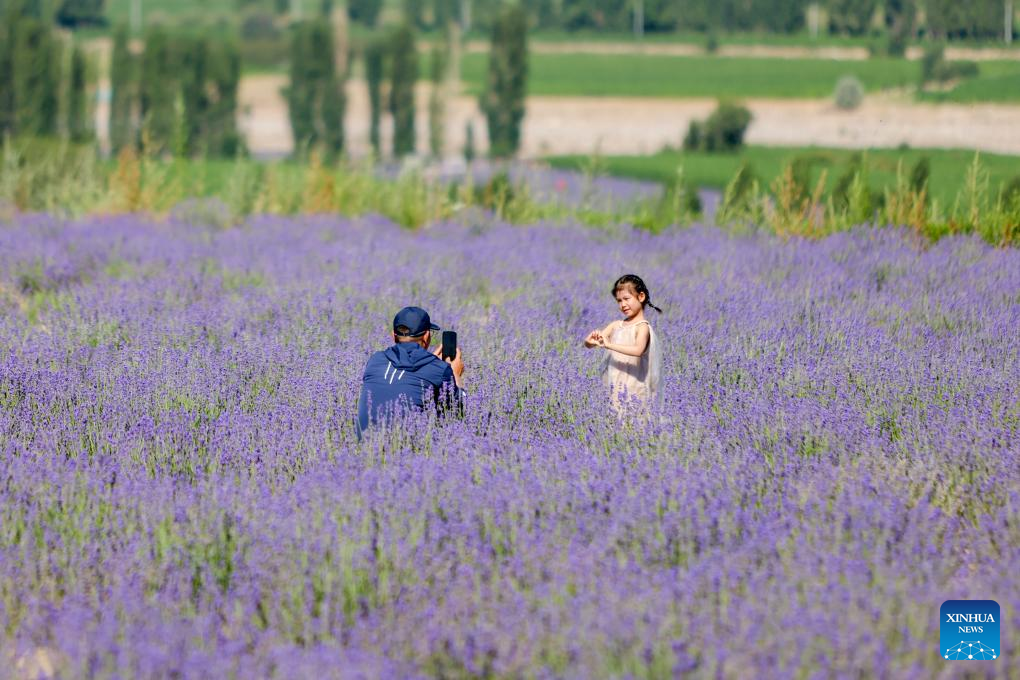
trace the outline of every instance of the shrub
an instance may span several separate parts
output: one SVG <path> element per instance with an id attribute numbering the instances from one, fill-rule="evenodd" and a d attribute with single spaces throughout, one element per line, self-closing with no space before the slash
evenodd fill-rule
<path id="1" fill-rule="evenodd" d="M 688 151 L 705 151 L 709 152 L 736 151 L 742 147 L 746 130 L 753 117 L 747 108 L 737 104 L 721 101 L 714 112 L 704 121 L 692 120 L 683 142 L 683 150 Z"/>
<path id="2" fill-rule="evenodd" d="M 703 149 L 710 152 L 727 151 L 734 151 L 740 149 L 743 145 L 745 133 L 753 117 L 747 108 L 733 103 L 721 102 L 716 109 L 705 122 L 703 132 Z"/>
<path id="3" fill-rule="evenodd" d="M 921 85 L 931 82 L 944 83 L 960 79 L 972 78 L 978 76 L 980 72 L 979 64 L 972 61 L 946 61 L 944 53 L 944 48 L 940 45 L 928 48 L 923 55 L 921 62 Z"/>
<path id="4" fill-rule="evenodd" d="M 702 123 L 696 120 L 692 120 L 689 125 L 687 133 L 683 141 L 683 150 L 688 151 L 697 151 L 702 148 L 703 136 Z"/>
<path id="5" fill-rule="evenodd" d="M 977 62 L 969 61 L 943 61 L 936 64 L 932 75 L 932 79 L 940 83 L 944 83 L 956 80 L 978 77 L 980 70 Z"/>
<path id="6" fill-rule="evenodd" d="M 932 80 L 936 68 L 939 64 L 944 62 L 944 47 L 941 45 L 934 45 L 925 49 L 920 63 L 921 67 L 921 75 L 920 77 L 922 85 Z"/>
<path id="7" fill-rule="evenodd" d="M 930 160 L 927 156 L 923 156 L 916 161 L 911 171 L 910 178 L 910 189 L 916 193 L 919 193 L 928 189 L 931 170 L 931 164 Z"/>
<path id="8" fill-rule="evenodd" d="M 905 31 L 893 31 L 889 34 L 886 46 L 886 54 L 890 57 L 901 58 L 905 56 L 908 43 L 908 37 Z"/>
<path id="9" fill-rule="evenodd" d="M 1003 185 L 1002 192 L 1003 202 L 1007 208 L 1015 210 L 1020 210 L 1020 175 L 1016 175 Z"/>
<path id="10" fill-rule="evenodd" d="M 857 109 L 861 104 L 863 100 L 865 91 L 863 85 L 859 79 L 853 76 L 845 76 L 839 80 L 836 86 L 834 97 L 835 105 L 842 110 L 849 111 Z"/>

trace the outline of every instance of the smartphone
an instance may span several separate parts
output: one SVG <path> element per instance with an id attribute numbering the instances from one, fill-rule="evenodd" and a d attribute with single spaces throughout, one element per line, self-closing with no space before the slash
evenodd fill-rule
<path id="1" fill-rule="evenodd" d="M 452 359 L 456 357 L 457 349 L 457 334 L 453 331 L 444 330 L 442 333 L 442 344 L 441 355 L 444 360 L 448 359 Z"/>

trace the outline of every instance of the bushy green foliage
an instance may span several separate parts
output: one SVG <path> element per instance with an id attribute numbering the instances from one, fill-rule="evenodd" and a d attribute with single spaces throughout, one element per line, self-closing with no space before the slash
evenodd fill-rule
<path id="1" fill-rule="evenodd" d="M 214 41 L 202 37 L 180 38 L 180 64 L 184 125 L 186 134 L 185 152 L 190 155 L 201 154 L 232 156 L 241 150 L 242 144 L 236 124 L 236 115 L 240 70 L 240 58 L 236 45 L 229 42 Z"/>
<path id="2" fill-rule="evenodd" d="M 57 10 L 56 19 L 62 25 L 70 27 L 101 26 L 106 24 L 105 7 L 105 0 L 63 0 Z"/>
<path id="3" fill-rule="evenodd" d="M 68 133 L 72 141 L 79 142 L 84 142 L 90 139 L 93 133 L 93 119 L 90 113 L 87 96 L 87 67 L 85 54 L 79 46 L 74 46 L 70 56 L 70 67 L 68 92 L 67 119 Z"/>
<path id="4" fill-rule="evenodd" d="M 390 95 L 389 108 L 394 124 L 393 153 L 399 157 L 414 153 L 416 143 L 415 122 L 416 110 L 414 89 L 419 73 L 419 68 L 415 34 L 409 23 L 403 23 L 391 33 L 389 61 L 391 69 L 390 78 Z"/>
<path id="5" fill-rule="evenodd" d="M 829 0 L 827 6 L 829 14 L 830 29 L 835 33 L 858 36 L 868 34 L 878 5 L 878 0 Z"/>
<path id="6" fill-rule="evenodd" d="M 135 118 L 138 87 L 136 71 L 137 67 L 137 58 L 129 51 L 129 35 L 126 25 L 120 25 L 115 30 L 110 74 L 111 82 L 111 99 L 109 129 L 111 147 L 115 153 L 126 145 L 136 143 L 137 131 Z"/>
<path id="7" fill-rule="evenodd" d="M 53 135 L 57 132 L 58 112 L 58 97 L 60 77 L 61 49 L 49 26 L 35 19 L 23 18 L 13 27 L 14 47 L 12 60 L 14 111 L 14 130 L 17 134 L 38 135 Z"/>
<path id="8" fill-rule="evenodd" d="M 364 68 L 367 85 L 370 110 L 370 128 L 369 135 L 371 145 L 377 157 L 381 152 L 380 126 L 382 111 L 382 86 L 385 74 L 387 46 L 384 40 L 378 37 L 372 37 L 367 43 L 364 49 Z"/>
<path id="9" fill-rule="evenodd" d="M 144 52 L 141 59 L 139 83 L 139 95 L 142 124 L 142 133 L 147 150 L 157 154 L 170 151 L 179 115 L 177 109 L 180 84 L 177 53 L 173 48 L 173 39 L 163 27 L 155 26 L 146 33 Z"/>
<path id="10" fill-rule="evenodd" d="M 445 102 L 443 89 L 446 70 L 446 55 L 442 47 L 436 46 L 431 52 L 430 71 L 429 122 L 429 144 L 430 152 L 433 158 L 442 158 L 445 138 Z"/>
<path id="11" fill-rule="evenodd" d="M 318 19 L 297 23 L 292 29 L 290 72 L 290 83 L 286 91 L 291 125 L 296 148 L 299 152 L 321 150 L 331 157 L 342 152 L 345 139 L 343 122 L 346 105 L 344 86 L 345 74 L 337 74 L 335 55 L 336 46 L 333 28 L 328 21 Z"/>
<path id="12" fill-rule="evenodd" d="M 885 22 L 888 33 L 886 52 L 888 56 L 901 57 L 905 55 L 908 42 L 915 33 L 917 16 L 917 0 L 887 0 L 884 4 L 885 14 Z"/>
<path id="13" fill-rule="evenodd" d="M 930 158 L 926 156 L 919 157 L 911 170 L 910 177 L 910 187 L 914 192 L 928 194 L 931 171 L 931 162 Z"/>
<path id="14" fill-rule="evenodd" d="M 835 104 L 839 109 L 848 111 L 857 109 L 861 104 L 865 94 L 863 85 L 860 80 L 853 76 L 845 76 L 839 80 L 836 86 L 834 97 Z"/>
<path id="15" fill-rule="evenodd" d="M 980 73 L 980 69 L 977 63 L 972 61 L 946 61 L 945 56 L 944 45 L 936 44 L 925 50 L 921 60 L 921 84 L 924 85 L 931 82 L 944 83 L 959 79 L 976 78 Z"/>
<path id="16" fill-rule="evenodd" d="M 275 17 L 270 13 L 263 11 L 253 11 L 245 14 L 241 22 L 240 33 L 241 38 L 245 40 L 258 40 L 277 39 L 280 35 L 280 30 L 276 25 Z"/>
<path id="17" fill-rule="evenodd" d="M 521 125 L 524 117 L 528 75 L 527 14 L 521 6 L 510 6 L 502 13 L 493 28 L 490 51 L 487 86 L 481 102 L 481 108 L 486 117 L 490 144 L 490 153 L 494 158 L 512 156 L 519 148 L 521 136 Z"/>
<path id="18" fill-rule="evenodd" d="M 947 39 L 960 38 L 997 38 L 1002 36 L 1004 6 L 1002 0 L 968 0 L 964 3 L 957 0 L 926 0 L 925 4 L 928 29 L 936 36 Z"/>
<path id="19" fill-rule="evenodd" d="M 385 0 L 347 0 L 347 4 L 349 15 L 352 20 L 363 24 L 367 26 L 375 26 L 379 15 Z"/>
<path id="20" fill-rule="evenodd" d="M 465 125 L 465 142 L 463 154 L 465 161 L 469 164 L 475 159 L 476 155 L 475 135 L 473 121 L 468 120 Z"/>
<path id="21" fill-rule="evenodd" d="M 743 145 L 744 136 L 753 116 L 747 108 L 731 102 L 721 102 L 705 122 L 692 121 L 683 144 L 684 149 L 689 151 L 730 152 L 740 149 Z"/>
<path id="22" fill-rule="evenodd" d="M 244 148 L 236 123 L 236 115 L 241 68 L 239 48 L 236 43 L 203 35 L 172 34 L 157 25 L 147 33 L 138 76 L 137 93 L 141 118 L 141 141 L 144 151 L 151 154 L 220 155 L 231 156 Z M 115 52 L 120 61 L 115 60 L 111 76 L 113 91 L 111 106 L 111 146 L 116 150 L 135 144 L 134 120 L 135 64 L 127 48 L 127 32 L 120 28 L 115 44 Z"/>

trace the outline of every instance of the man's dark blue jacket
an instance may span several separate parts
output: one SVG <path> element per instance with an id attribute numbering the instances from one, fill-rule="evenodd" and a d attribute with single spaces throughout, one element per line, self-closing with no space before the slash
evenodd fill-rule
<path id="1" fill-rule="evenodd" d="M 358 436 L 374 422 L 389 415 L 397 408 L 411 408 L 422 411 L 427 403 L 439 405 L 441 396 L 448 396 L 459 404 L 462 395 L 456 385 L 453 371 L 450 364 L 429 352 L 416 342 L 396 343 L 386 350 L 373 354 L 366 365 L 359 402 L 358 417 Z"/>

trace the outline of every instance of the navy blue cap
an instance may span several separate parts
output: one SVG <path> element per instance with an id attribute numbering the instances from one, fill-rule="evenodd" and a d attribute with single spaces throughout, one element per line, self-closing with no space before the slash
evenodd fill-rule
<path id="1" fill-rule="evenodd" d="M 435 331 L 441 329 L 438 325 L 431 323 L 429 314 L 423 309 L 419 307 L 412 306 L 406 307 L 399 311 L 394 318 L 393 323 L 394 334 L 399 326 L 404 326 L 409 329 L 408 337 L 417 337 L 423 335 L 426 331 L 431 330 Z"/>

